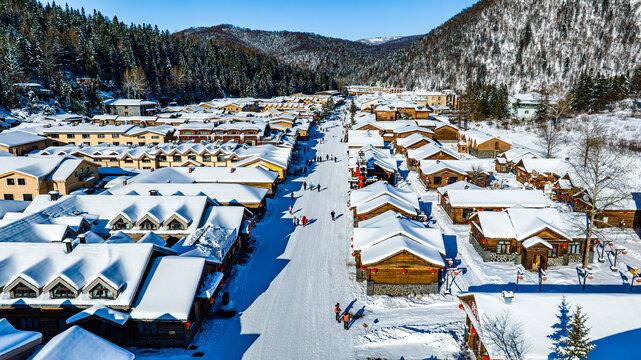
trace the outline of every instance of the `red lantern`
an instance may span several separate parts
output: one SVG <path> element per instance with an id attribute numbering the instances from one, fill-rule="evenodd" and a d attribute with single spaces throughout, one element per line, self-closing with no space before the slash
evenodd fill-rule
<path id="1" fill-rule="evenodd" d="M 353 248 L 353 243 L 351 246 L 352 250 Z"/>
<path id="2" fill-rule="evenodd" d="M 486 239 L 482 239 L 482 243 L 486 243 L 487 240 Z"/>
<path id="3" fill-rule="evenodd" d="M 609 243 L 609 246 L 612 247 L 613 247 L 613 243 Z"/>
<path id="4" fill-rule="evenodd" d="M 468 225 L 471 225 L 471 221 L 468 221 Z"/>
<path id="5" fill-rule="evenodd" d="M 464 308 L 465 307 L 461 304 L 458 305 L 458 306 L 460 310 L 463 310 Z"/>
<path id="6" fill-rule="evenodd" d="M 360 175 L 358 179 L 362 181 L 365 179 L 364 176 L 361 175 L 361 177 Z"/>
<path id="7" fill-rule="evenodd" d="M 523 276 L 518 276 L 518 278 L 521 282 L 524 278 Z"/>
<path id="8" fill-rule="evenodd" d="M 453 272 L 453 276 L 455 277 L 458 276 L 458 272 L 454 271 L 456 272 Z"/>
<path id="9" fill-rule="evenodd" d="M 453 265 L 453 261 L 451 260 L 450 261 L 449 259 L 448 264 L 450 267 Z"/>
<path id="10" fill-rule="evenodd" d="M 543 277 L 540 279 L 544 282 L 548 279 L 545 277 Z"/>
<path id="11" fill-rule="evenodd" d="M 378 271 L 377 268 L 372 268 L 371 272 L 372 271 L 374 273 L 376 273 Z"/>
<path id="12" fill-rule="evenodd" d="M 483 360 L 491 360 L 489 356 L 488 355 L 484 355 L 483 358 Z"/>
<path id="13" fill-rule="evenodd" d="M 435 269 L 431 269 L 430 271 L 432 274 L 436 273 L 436 270 Z"/>
<path id="14" fill-rule="evenodd" d="M 401 269 L 401 271 L 404 275 L 407 271 L 407 269 Z"/>
<path id="15" fill-rule="evenodd" d="M 363 187 L 364 183 L 361 181 L 359 181 L 358 185 L 360 186 L 358 187 Z"/>
<path id="16" fill-rule="evenodd" d="M 353 241 L 353 237 L 351 237 L 350 240 Z"/>
<path id="17" fill-rule="evenodd" d="M 470 332 L 473 334 L 476 334 L 478 332 L 474 329 L 476 328 L 471 328 Z"/>
<path id="18" fill-rule="evenodd" d="M 595 244 L 598 244 L 596 245 L 600 244 L 600 241 L 599 240 L 595 240 Z"/>
<path id="19" fill-rule="evenodd" d="M 568 244 L 567 243 L 563 243 L 562 247 L 563 245 L 563 248 L 567 247 Z"/>
<path id="20" fill-rule="evenodd" d="M 360 268 L 361 270 L 365 270 L 364 266 L 361 265 Z"/>
<path id="21" fill-rule="evenodd" d="M 623 251 L 622 253 L 623 255 L 627 255 L 627 251 Z"/>
<path id="22" fill-rule="evenodd" d="M 216 299 L 212 298 L 210 300 L 210 304 L 213 304 L 215 300 Z"/>
<path id="23" fill-rule="evenodd" d="M 186 322 L 185 325 L 185 326 L 188 330 L 190 328 L 192 324 L 190 322 Z"/>
<path id="24" fill-rule="evenodd" d="M 593 280 L 594 277 L 591 275 L 589 275 L 588 278 L 590 281 Z"/>
<path id="25" fill-rule="evenodd" d="M 641 278 L 637 278 L 636 281 L 636 282 L 641 284 Z"/>
<path id="26" fill-rule="evenodd" d="M 354 253 L 352 251 L 351 256 L 354 257 Z"/>

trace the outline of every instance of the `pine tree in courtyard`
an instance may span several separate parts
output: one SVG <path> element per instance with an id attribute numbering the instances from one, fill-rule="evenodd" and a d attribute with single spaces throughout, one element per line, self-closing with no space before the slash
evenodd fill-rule
<path id="1" fill-rule="evenodd" d="M 570 360 L 586 359 L 591 351 L 594 350 L 595 346 L 590 340 L 588 336 L 590 329 L 586 326 L 587 318 L 588 317 L 581 312 L 581 308 L 578 304 L 572 316 L 569 326 L 566 331 L 567 335 L 560 342 L 555 350 L 559 359 Z"/>

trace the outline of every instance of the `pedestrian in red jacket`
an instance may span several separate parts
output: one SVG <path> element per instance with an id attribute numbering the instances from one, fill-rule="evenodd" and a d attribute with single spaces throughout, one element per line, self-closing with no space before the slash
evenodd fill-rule
<path id="1" fill-rule="evenodd" d="M 305 227 L 307 223 L 307 219 L 304 215 L 302 218 L 302 223 L 303 227 Z"/>

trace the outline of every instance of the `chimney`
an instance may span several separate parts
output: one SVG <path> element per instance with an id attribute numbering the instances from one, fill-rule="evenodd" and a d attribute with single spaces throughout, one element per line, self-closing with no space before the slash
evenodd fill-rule
<path id="1" fill-rule="evenodd" d="M 63 240 L 63 242 L 65 245 L 65 253 L 67 254 L 72 252 L 73 248 L 71 241 L 68 237 L 67 239 Z"/>
<path id="2" fill-rule="evenodd" d="M 150 190 L 149 191 L 150 196 L 158 196 L 158 190 L 152 190 L 154 189 Z"/>
<path id="3" fill-rule="evenodd" d="M 85 234 L 80 234 L 76 237 L 78 238 L 80 244 L 86 244 L 86 238 Z"/>
<path id="4" fill-rule="evenodd" d="M 50 201 L 57 201 L 59 197 L 59 192 L 54 190 L 55 191 L 51 191 L 47 194 L 49 194 Z"/>

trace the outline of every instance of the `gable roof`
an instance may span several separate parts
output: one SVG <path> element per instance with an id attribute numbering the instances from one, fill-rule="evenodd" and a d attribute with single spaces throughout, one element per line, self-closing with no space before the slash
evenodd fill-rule
<path id="1" fill-rule="evenodd" d="M 100 358 L 114 360 L 132 360 L 135 358 L 134 354 L 78 326 L 73 326 L 51 339 L 33 358 L 33 360 L 59 359 L 78 360 L 92 358 L 98 359 Z"/>
<path id="2" fill-rule="evenodd" d="M 472 189 L 458 190 L 454 189 L 447 192 L 448 200 L 453 207 L 482 208 L 506 208 L 518 205 L 531 208 L 540 208 L 547 207 L 548 203 L 542 191 L 538 190 L 502 190 L 480 189 Z"/>

